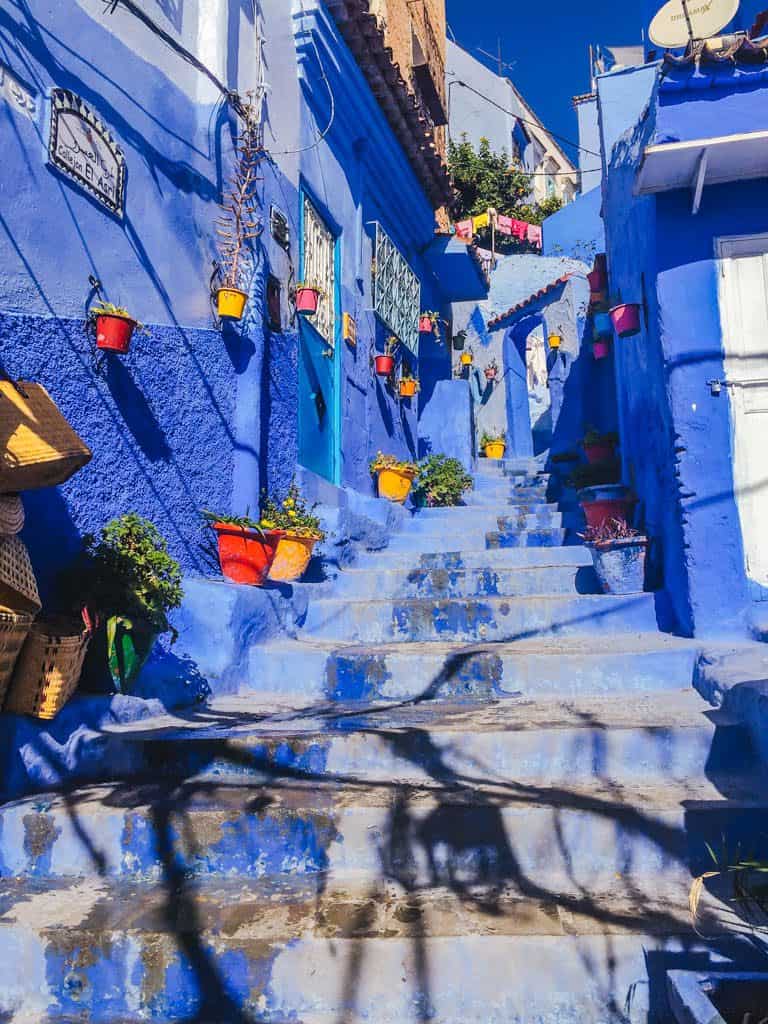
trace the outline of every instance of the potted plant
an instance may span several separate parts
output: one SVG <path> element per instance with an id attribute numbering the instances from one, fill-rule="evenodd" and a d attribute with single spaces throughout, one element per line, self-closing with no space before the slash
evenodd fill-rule
<path id="1" fill-rule="evenodd" d="M 127 309 L 120 307 L 108 302 L 101 301 L 89 309 L 89 317 L 95 328 L 97 349 L 125 354 L 129 351 L 131 340 L 135 330 L 146 331 L 143 325 L 130 315 Z"/>
<path id="2" fill-rule="evenodd" d="M 405 460 L 401 460 L 392 455 L 386 455 L 379 451 L 375 459 L 371 461 L 369 468 L 371 475 L 377 477 L 378 496 L 400 504 L 405 502 L 410 492 L 412 483 L 418 472 L 418 467 L 416 463 Z"/>
<path id="3" fill-rule="evenodd" d="M 562 335 L 555 333 L 553 333 L 548 336 L 549 349 L 553 350 L 557 350 L 561 347 L 562 339 Z"/>
<path id="4" fill-rule="evenodd" d="M 506 443 L 505 431 L 493 430 L 490 431 L 486 430 L 482 433 L 480 445 L 484 452 L 486 458 L 496 460 L 500 460 L 504 458 Z"/>
<path id="5" fill-rule="evenodd" d="M 418 472 L 413 485 L 413 497 L 416 505 L 430 507 L 447 507 L 461 504 L 463 494 L 473 486 L 472 478 L 457 459 L 440 454 L 429 456 L 418 464 Z"/>
<path id="6" fill-rule="evenodd" d="M 217 311 L 220 318 L 240 320 L 243 315 L 248 295 L 243 286 L 252 266 L 251 242 L 261 234 L 262 227 L 259 215 L 258 189 L 260 180 L 259 165 L 265 154 L 260 139 L 259 112 L 252 96 L 243 105 L 244 127 L 237 140 L 235 166 L 221 205 L 222 213 L 216 223 L 217 242 L 219 253 L 220 286 L 216 293 Z"/>
<path id="7" fill-rule="evenodd" d="M 269 571 L 269 578 L 274 581 L 291 582 L 298 580 L 304 575 L 311 559 L 316 544 L 326 538 L 319 518 L 314 511 L 315 506 L 309 506 L 301 496 L 298 486 L 292 482 L 284 499 L 265 498 L 261 511 L 261 524 L 276 528 L 280 533 L 274 560 Z"/>
<path id="8" fill-rule="evenodd" d="M 418 379 L 413 377 L 409 371 L 405 371 L 402 376 L 399 383 L 399 393 L 401 398 L 411 398 L 415 396 L 419 389 L 419 383 Z"/>
<path id="9" fill-rule="evenodd" d="M 398 343 L 398 339 L 394 335 L 390 335 L 385 344 L 384 354 L 376 355 L 374 358 L 375 371 L 378 376 L 386 377 L 393 373 L 395 365 L 395 354 Z"/>
<path id="10" fill-rule="evenodd" d="M 427 334 L 436 333 L 439 320 L 439 313 L 435 311 L 421 311 L 419 318 L 419 329 L 420 333 Z"/>
<path id="11" fill-rule="evenodd" d="M 623 595 L 642 593 L 644 588 L 644 578 L 645 560 L 648 540 L 621 518 L 609 518 L 598 527 L 588 527 L 584 534 L 580 535 L 590 550 L 596 575 L 604 593 Z"/>
<path id="12" fill-rule="evenodd" d="M 484 372 L 487 381 L 492 382 L 496 380 L 498 373 L 498 365 L 496 360 L 493 357 L 485 367 Z"/>
<path id="13" fill-rule="evenodd" d="M 320 297 L 324 294 L 322 288 L 318 285 L 311 282 L 299 282 L 296 287 L 296 311 L 305 316 L 313 316 L 317 313 Z"/>
<path id="14" fill-rule="evenodd" d="M 82 555 L 72 576 L 71 588 L 77 588 L 78 604 L 86 606 L 85 619 L 97 627 L 90 660 L 103 660 L 118 691 L 122 693 L 129 692 L 160 634 L 171 633 L 173 643 L 177 634 L 168 621 L 168 612 L 180 606 L 183 595 L 180 565 L 168 552 L 166 542 L 153 523 L 131 512 L 110 521 L 97 536 L 88 535 L 84 538 Z"/>
<path id="15" fill-rule="evenodd" d="M 473 362 L 473 352 L 471 348 L 465 350 L 461 352 L 460 358 L 460 362 L 462 366 L 470 366 Z"/>
<path id="16" fill-rule="evenodd" d="M 254 586 L 262 586 L 266 580 L 275 558 L 278 542 L 282 534 L 275 523 L 263 518 L 257 522 L 246 515 L 237 517 L 203 510 L 202 514 L 216 534 L 219 559 L 222 572 L 225 578 L 233 582 Z"/>
<path id="17" fill-rule="evenodd" d="M 616 459 L 594 464 L 589 463 L 580 465 L 574 468 L 566 482 L 577 490 L 577 496 L 589 527 L 598 528 L 608 519 L 614 518 L 630 520 L 635 501 L 626 487 L 618 482 L 621 467 Z"/>
<path id="18" fill-rule="evenodd" d="M 467 330 L 462 330 L 453 335 L 453 347 L 455 351 L 463 351 L 465 345 L 467 334 Z"/>
<path id="19" fill-rule="evenodd" d="M 640 330 L 640 305 L 636 303 L 624 303 L 613 306 L 610 310 L 609 314 L 614 328 L 618 336 L 622 338 L 630 337 L 636 335 Z"/>
<path id="20" fill-rule="evenodd" d="M 588 462 L 594 464 L 613 459 L 615 455 L 615 449 L 618 443 L 618 434 L 611 432 L 602 434 L 593 427 L 588 428 L 582 441 L 582 445 Z"/>

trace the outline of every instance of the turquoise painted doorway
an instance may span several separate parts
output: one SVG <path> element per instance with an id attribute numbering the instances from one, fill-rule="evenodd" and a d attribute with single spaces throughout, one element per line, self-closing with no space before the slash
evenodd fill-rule
<path id="1" fill-rule="evenodd" d="M 340 313 L 339 306 L 339 241 L 306 194 L 301 195 L 301 246 L 300 273 L 301 281 L 317 285 L 322 289 L 316 314 L 311 317 L 299 315 L 299 384 L 298 417 L 299 461 L 301 465 L 334 483 L 340 483 L 340 349 L 338 343 Z"/>

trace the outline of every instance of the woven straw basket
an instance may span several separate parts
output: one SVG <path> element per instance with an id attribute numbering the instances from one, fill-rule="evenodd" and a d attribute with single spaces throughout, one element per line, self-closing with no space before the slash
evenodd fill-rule
<path id="1" fill-rule="evenodd" d="M 16 535 L 22 530 L 25 522 L 24 508 L 20 496 L 14 494 L 0 495 L 0 535 Z"/>
<path id="2" fill-rule="evenodd" d="M 0 608 L 0 708 L 8 689 L 17 660 L 30 631 L 33 620 L 32 615 L 24 612 L 18 612 L 8 608 Z"/>
<path id="3" fill-rule="evenodd" d="M 91 452 L 64 417 L 44 387 L 37 383 L 22 381 L 15 383 L 5 380 L 0 382 L 0 493 L 4 493 L 53 486 L 63 483 L 90 460 Z"/>
<path id="4" fill-rule="evenodd" d="M 48 720 L 55 718 L 74 692 L 79 682 L 91 634 L 82 624 L 74 620 L 41 620 L 32 626 L 16 666 L 4 710 Z"/>
<path id="5" fill-rule="evenodd" d="M 19 537 L 0 537 L 0 607 L 8 607 L 34 614 L 40 611 L 41 605 L 36 580 L 26 547 Z"/>

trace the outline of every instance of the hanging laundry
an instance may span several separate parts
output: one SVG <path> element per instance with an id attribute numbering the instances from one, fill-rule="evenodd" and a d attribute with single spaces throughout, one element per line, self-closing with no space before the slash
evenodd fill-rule
<path id="1" fill-rule="evenodd" d="M 499 215 L 497 218 L 497 229 L 500 233 L 511 236 L 512 232 L 513 219 L 504 215 Z"/>
<path id="2" fill-rule="evenodd" d="M 523 241 L 527 240 L 527 234 L 529 225 L 525 222 L 517 220 L 512 220 L 512 236 Z"/>
<path id="3" fill-rule="evenodd" d="M 528 225 L 527 234 L 527 241 L 540 249 L 542 245 L 542 230 L 541 226 L 535 225 Z"/>
<path id="4" fill-rule="evenodd" d="M 475 233 L 490 226 L 490 217 L 488 212 L 472 217 L 472 221 L 473 229 Z"/>
<path id="5" fill-rule="evenodd" d="M 473 223 L 472 218 L 455 223 L 455 233 L 457 239 L 468 244 L 472 243 L 473 237 Z"/>

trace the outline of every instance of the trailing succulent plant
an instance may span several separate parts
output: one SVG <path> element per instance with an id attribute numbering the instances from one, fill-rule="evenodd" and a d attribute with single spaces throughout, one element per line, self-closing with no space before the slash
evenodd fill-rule
<path id="1" fill-rule="evenodd" d="M 435 454 L 423 459 L 418 465 L 418 473 L 414 481 L 412 493 L 417 505 L 432 507 L 455 506 L 460 504 L 464 493 L 473 487 L 473 480 L 458 460 L 441 454 Z"/>
<path id="2" fill-rule="evenodd" d="M 506 445 L 506 435 L 505 431 L 494 428 L 483 430 L 480 440 L 480 445 L 483 449 L 486 445 L 501 443 Z"/>
<path id="3" fill-rule="evenodd" d="M 146 333 L 147 331 L 145 325 L 140 322 L 125 308 L 103 300 L 100 301 L 89 308 L 88 313 L 89 320 L 94 320 L 98 317 L 105 316 L 110 316 L 117 317 L 129 320 L 134 324 L 134 331 Z"/>
<path id="4" fill-rule="evenodd" d="M 611 518 L 606 520 L 598 527 L 587 527 L 585 531 L 579 535 L 586 544 L 598 547 L 608 545 L 616 541 L 627 541 L 632 540 L 640 542 L 646 540 L 645 536 L 629 524 L 622 518 Z"/>
<path id="5" fill-rule="evenodd" d="M 376 456 L 369 464 L 369 470 L 372 476 L 387 469 L 402 473 L 411 475 L 415 477 L 419 469 L 417 463 L 411 461 L 398 459 L 396 456 L 383 454 L 380 450 Z"/>

